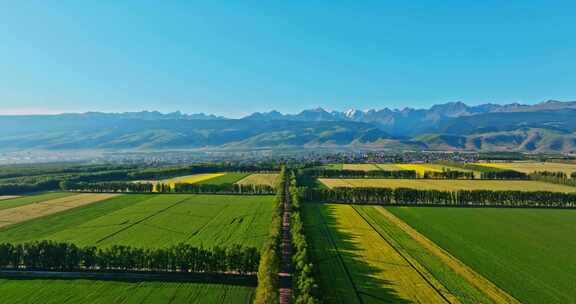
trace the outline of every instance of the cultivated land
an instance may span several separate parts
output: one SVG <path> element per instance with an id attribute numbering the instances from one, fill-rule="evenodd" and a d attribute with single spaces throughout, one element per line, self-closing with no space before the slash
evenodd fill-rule
<path id="1" fill-rule="evenodd" d="M 117 196 L 116 194 L 79 194 L 77 195 L 67 196 L 41 201 L 37 203 L 30 203 L 26 205 L 0 210 L 0 228 L 12 225 L 29 220 L 46 216 L 82 206 L 91 204 Z"/>
<path id="2" fill-rule="evenodd" d="M 71 193 L 53 192 L 55 193 L 50 193 L 21 197 L 12 198 L 0 201 L 0 210 L 2 210 L 17 207 L 31 204 L 38 203 L 54 199 L 75 195 L 75 194 Z"/>
<path id="3" fill-rule="evenodd" d="M 535 172 L 540 171 L 561 172 L 565 172 L 569 177 L 571 173 L 576 172 L 576 164 L 555 163 L 549 162 L 512 162 L 508 163 L 478 163 L 479 165 L 496 168 L 503 169 L 508 169 L 517 171 L 529 174 Z"/>
<path id="4" fill-rule="evenodd" d="M 535 181 L 503 180 L 445 180 L 423 179 L 318 179 L 329 188 L 342 187 L 370 187 L 393 188 L 410 188 L 447 191 L 468 190 L 488 190 L 503 191 L 507 190 L 516 191 L 542 191 L 565 192 L 576 192 L 576 187 Z"/>
<path id="5" fill-rule="evenodd" d="M 252 174 L 237 182 L 238 184 L 245 185 L 267 185 L 275 188 L 278 177 L 278 174 Z"/>
<path id="6" fill-rule="evenodd" d="M 461 262 L 392 214 L 383 207 L 379 206 L 353 206 L 361 215 L 398 250 L 406 257 L 414 260 L 428 271 L 452 294 L 463 303 L 518 303 L 515 299 L 500 289 L 491 282 Z"/>
<path id="7" fill-rule="evenodd" d="M 576 298 L 576 239 L 576 213 L 571 210 L 507 209 L 445 208 L 424 208 L 392 207 L 388 210 L 448 252 L 523 303 L 574 303 Z"/>
<path id="8" fill-rule="evenodd" d="M 459 303 L 456 299 L 445 290 L 426 270 L 419 266 L 415 268 L 375 230 L 350 205 L 308 204 L 304 208 L 305 229 L 311 246 L 311 254 L 320 276 L 320 283 L 323 296 L 327 303 Z"/>
<path id="9" fill-rule="evenodd" d="M 0 293 L 3 304 L 15 304 L 19 303 L 40 304 L 80 303 L 91 304 L 103 304 L 170 303 L 216 303 L 246 304 L 251 303 L 254 289 L 249 287 L 213 284 L 155 282 L 125 282 L 78 280 L 23 280 L 19 279 L 15 280 L 0 279 Z"/>
<path id="10" fill-rule="evenodd" d="M 397 166 L 402 170 L 411 170 L 416 171 L 416 172 L 419 176 L 423 176 L 426 171 L 437 172 L 441 172 L 442 170 L 442 166 L 423 164 L 398 164 L 395 166 Z"/>
<path id="11" fill-rule="evenodd" d="M 382 170 L 376 165 L 374 164 L 344 164 L 342 168 L 342 169 L 347 170 L 366 171 Z"/>
<path id="12" fill-rule="evenodd" d="M 181 242 L 209 247 L 236 244 L 260 248 L 268 233 L 274 205 L 272 196 L 187 195 L 181 194 L 164 194 L 160 195 L 125 195 L 84 207 L 22 223 L 0 230 L 0 242 L 21 242 L 46 239 L 51 240 L 73 242 L 79 245 L 107 246 L 116 244 L 129 245 L 136 247 L 160 247 L 174 245 Z"/>
<path id="13" fill-rule="evenodd" d="M 196 183 L 199 184 L 210 184 L 214 185 L 229 184 L 233 184 L 245 178 L 251 174 L 249 173 L 225 173 L 224 175 L 206 180 L 198 182 Z"/>

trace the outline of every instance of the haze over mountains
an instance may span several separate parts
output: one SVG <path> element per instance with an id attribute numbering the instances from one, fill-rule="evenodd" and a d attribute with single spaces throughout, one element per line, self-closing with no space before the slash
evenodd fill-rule
<path id="1" fill-rule="evenodd" d="M 408 149 L 549 152 L 576 152 L 576 102 L 562 102 L 552 100 L 534 105 L 510 104 L 505 105 L 487 104 L 472 106 L 457 102 L 435 105 L 428 109 L 397 109 L 329 111 L 320 108 L 303 111 L 297 114 L 284 114 L 274 111 L 263 113 L 255 113 L 240 119 L 232 119 L 204 114 L 185 114 L 178 112 L 164 114 L 156 112 L 106 113 L 91 112 L 79 114 L 13 116 L 0 116 L 0 150 L 70 150 L 81 149 L 104 150 L 155 150 L 209 148 L 233 149 L 300 147 L 360 147 L 384 149 Z"/>

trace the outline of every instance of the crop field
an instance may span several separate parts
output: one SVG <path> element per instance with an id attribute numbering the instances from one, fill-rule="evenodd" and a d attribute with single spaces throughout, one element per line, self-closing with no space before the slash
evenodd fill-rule
<path id="1" fill-rule="evenodd" d="M 371 187 L 394 188 L 407 188 L 424 189 L 446 191 L 469 190 L 488 190 L 503 191 L 507 190 L 516 191 L 541 191 L 566 192 L 576 192 L 576 187 L 573 187 L 564 185 L 547 183 L 538 181 L 506 180 L 444 180 L 422 179 L 318 179 L 325 185 L 330 188 L 341 187 Z"/>
<path id="2" fill-rule="evenodd" d="M 197 182 L 197 184 L 210 184 L 214 185 L 229 184 L 233 184 L 245 178 L 251 174 L 249 173 L 225 173 L 224 175 L 213 178 L 208 179 L 203 181 Z"/>
<path id="3" fill-rule="evenodd" d="M 574 303 L 576 298 L 576 259 L 576 212 L 569 210 L 448 208 L 420 208 L 392 207 L 387 209 L 419 232 L 518 300 L 524 303 Z"/>
<path id="4" fill-rule="evenodd" d="M 212 246 L 238 244 L 260 248 L 268 233 L 274 205 L 272 196 L 251 196 L 199 195 L 165 194 L 161 195 L 124 195 L 94 204 L 11 226 L 0 230 L 0 242 L 22 242 L 42 239 L 73 242 L 79 245 L 107 246 L 116 244 L 129 245 L 137 247 L 157 247 L 168 246 L 183 242 L 195 245 Z"/>
<path id="5" fill-rule="evenodd" d="M 352 206 L 359 213 L 403 255 L 425 269 L 451 294 L 460 302 L 469 304 L 482 303 L 517 303 L 517 301 L 485 278 L 446 252 L 381 206 Z"/>
<path id="6" fill-rule="evenodd" d="M 365 171 L 369 171 L 382 170 L 377 165 L 373 164 L 344 164 L 342 169 L 347 170 Z"/>
<path id="7" fill-rule="evenodd" d="M 72 303 L 97 304 L 176 303 L 214 303 L 249 304 L 253 296 L 254 289 L 250 287 L 214 284 L 158 282 L 133 282 L 78 280 L 68 280 L 18 279 L 14 280 L 0 279 L 0 291 L 2 304 L 15 304 L 19 303 L 36 304 L 51 304 Z"/>
<path id="8" fill-rule="evenodd" d="M 0 210 L 2 210 L 21 206 L 38 203 L 54 199 L 56 199 L 74 195 L 76 195 L 72 193 L 55 192 L 53 193 L 47 193 L 38 195 L 34 195 L 21 197 L 7 198 L 0 201 Z"/>
<path id="9" fill-rule="evenodd" d="M 252 174 L 237 182 L 238 184 L 245 185 L 267 185 L 275 188 L 278 177 L 278 174 Z"/>
<path id="10" fill-rule="evenodd" d="M 426 171 L 437 172 L 442 172 L 442 167 L 440 166 L 428 164 L 399 164 L 395 165 L 397 166 L 402 170 L 412 170 L 417 172 L 418 176 L 423 176 Z"/>
<path id="11" fill-rule="evenodd" d="M 565 172 L 569 177 L 571 173 L 576 172 L 576 164 L 553 163 L 551 162 L 511 162 L 509 163 L 477 163 L 479 165 L 501 169 L 506 169 L 513 170 L 529 174 L 535 172 L 540 171 L 561 172 Z"/>
<path id="12" fill-rule="evenodd" d="M 78 194 L 75 195 L 46 200 L 39 202 L 6 209 L 0 210 L 0 228 L 13 225 L 18 223 L 27 221 L 32 219 L 39 218 L 52 214 L 57 213 L 82 206 L 91 204 L 117 196 L 116 194 Z"/>
<path id="13" fill-rule="evenodd" d="M 391 171 L 403 170 L 400 167 L 395 164 L 391 164 L 387 163 L 388 164 L 375 164 L 380 170 Z"/>
<path id="14" fill-rule="evenodd" d="M 457 303 L 457 301 L 449 301 L 445 299 L 455 299 L 426 270 L 419 266 L 415 267 L 396 250 L 350 205 L 308 204 L 304 206 L 304 222 L 311 248 L 311 254 L 320 275 L 320 286 L 326 303 Z"/>

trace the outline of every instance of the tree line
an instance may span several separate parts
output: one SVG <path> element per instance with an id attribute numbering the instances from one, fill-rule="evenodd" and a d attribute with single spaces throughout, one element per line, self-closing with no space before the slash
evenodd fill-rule
<path id="1" fill-rule="evenodd" d="M 129 246 L 119 245 L 103 248 L 89 246 L 85 247 L 79 247 L 72 243 L 48 241 L 45 240 L 18 244 L 0 243 L 0 268 L 54 271 L 116 271 L 209 273 L 227 273 L 231 272 L 243 274 L 255 273 L 258 268 L 260 257 L 257 248 L 234 245 L 226 248 L 220 247 L 209 248 L 197 247 L 182 243 L 167 248 L 151 249 L 136 248 Z"/>
<path id="2" fill-rule="evenodd" d="M 392 179 L 416 179 L 421 178 L 425 179 L 475 179 L 475 174 L 471 171 L 466 171 L 445 169 L 441 171 L 424 171 L 420 178 L 416 170 L 372 170 L 368 171 L 360 170 L 344 170 L 320 168 L 312 168 L 299 171 L 299 175 L 306 176 L 310 178 L 349 178 L 360 179 L 369 178 Z M 495 170 L 481 170 L 480 179 L 494 180 L 509 179 L 530 179 L 527 174 L 511 170 L 504 170 L 499 169 Z"/>
<path id="3" fill-rule="evenodd" d="M 201 184 L 177 183 L 172 186 L 171 184 L 161 183 L 121 182 L 107 182 L 93 183 L 65 181 L 60 183 L 61 189 L 68 191 L 91 192 L 109 193 L 107 192 L 122 193 L 128 192 L 131 193 L 164 193 L 209 194 L 234 194 L 257 195 L 268 195 L 276 193 L 276 189 L 268 185 L 246 185 L 226 183 L 227 184 Z"/>
<path id="4" fill-rule="evenodd" d="M 292 172 L 290 176 L 290 183 L 289 194 L 291 197 L 291 234 L 294 251 L 292 259 L 294 272 L 293 281 L 294 299 L 294 303 L 299 304 L 315 304 L 320 303 L 320 293 L 315 274 L 314 267 L 309 255 L 309 246 L 304 231 L 304 226 L 301 214 L 300 198 L 297 185 L 296 173 Z"/>
<path id="5" fill-rule="evenodd" d="M 576 208 L 576 193 L 567 193 L 543 191 L 507 191 L 473 190 L 444 191 L 401 188 L 349 188 L 315 189 L 306 187 L 299 190 L 305 202 L 332 202 L 356 204 L 410 205 L 447 206 L 483 206 L 508 207 Z"/>
<path id="6" fill-rule="evenodd" d="M 562 184 L 572 186 L 576 186 L 576 172 L 573 172 L 569 177 L 566 173 L 562 172 L 539 171 L 529 174 L 530 179 L 535 180 L 558 184 Z"/>
<path id="7" fill-rule="evenodd" d="M 256 289 L 254 303 L 257 304 L 275 304 L 279 302 L 279 293 L 278 295 L 279 283 L 278 274 L 280 269 L 281 253 L 280 247 L 281 241 L 281 233 L 283 204 L 287 194 L 285 185 L 287 178 L 287 171 L 285 167 L 282 167 L 277 181 L 275 203 L 276 207 L 272 217 L 271 226 L 268 237 L 261 251 L 261 257 L 258 272 L 258 285 Z"/>

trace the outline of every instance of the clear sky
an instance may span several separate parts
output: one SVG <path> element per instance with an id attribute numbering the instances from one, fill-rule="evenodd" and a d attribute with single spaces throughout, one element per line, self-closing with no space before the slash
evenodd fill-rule
<path id="1" fill-rule="evenodd" d="M 111 0 L 85 1 L 0 1 L 0 113 L 40 113 L 94 111 L 112 112 L 149 110 L 215 113 L 235 117 L 254 111 L 278 110 L 292 113 L 307 108 L 322 106 L 329 109 L 401 107 L 427 107 L 436 103 L 461 100 L 469 104 L 518 102 L 535 103 L 547 99 L 576 100 L 576 1 L 336 1 L 115 1 Z"/>

